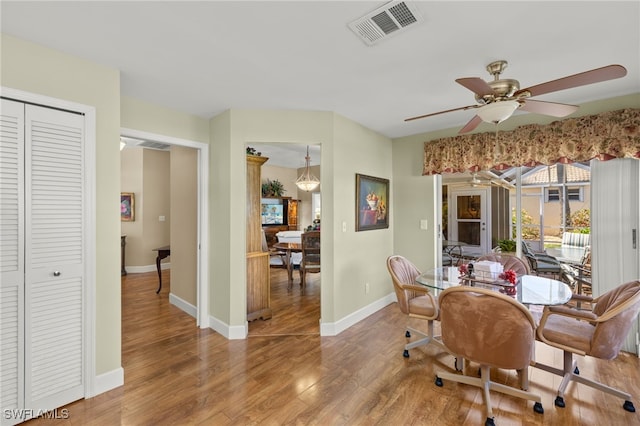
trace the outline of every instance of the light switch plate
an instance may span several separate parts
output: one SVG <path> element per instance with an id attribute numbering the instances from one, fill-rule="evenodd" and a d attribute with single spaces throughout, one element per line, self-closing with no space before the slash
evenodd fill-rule
<path id="1" fill-rule="evenodd" d="M 427 230 L 428 228 L 428 223 L 427 219 L 424 219 L 420 220 L 420 229 L 423 230 Z"/>

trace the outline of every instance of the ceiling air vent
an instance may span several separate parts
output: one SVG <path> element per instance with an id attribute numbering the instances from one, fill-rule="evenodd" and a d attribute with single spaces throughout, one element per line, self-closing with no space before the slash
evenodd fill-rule
<path id="1" fill-rule="evenodd" d="M 120 139 L 126 146 L 131 147 L 140 147 L 153 149 L 160 150 L 170 150 L 171 145 L 164 143 L 139 139 L 128 137 L 121 136 Z"/>
<path id="2" fill-rule="evenodd" d="M 159 150 L 169 150 L 171 145 L 167 144 L 158 142 L 149 141 L 145 141 L 137 145 L 141 147 Z"/>
<path id="3" fill-rule="evenodd" d="M 368 45 L 373 45 L 392 35 L 403 31 L 409 26 L 423 20 L 415 7 L 406 2 L 399 2 L 393 1 L 348 24 L 349 28 L 357 35 Z"/>

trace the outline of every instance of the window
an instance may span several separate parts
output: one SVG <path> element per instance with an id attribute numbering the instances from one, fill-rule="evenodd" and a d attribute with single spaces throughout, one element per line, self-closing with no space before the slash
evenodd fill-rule
<path id="1" fill-rule="evenodd" d="M 544 192 L 545 196 L 545 202 L 559 202 L 561 194 L 561 188 L 545 188 Z M 575 187 L 573 188 L 566 188 L 569 201 L 583 201 L 583 187 Z"/>

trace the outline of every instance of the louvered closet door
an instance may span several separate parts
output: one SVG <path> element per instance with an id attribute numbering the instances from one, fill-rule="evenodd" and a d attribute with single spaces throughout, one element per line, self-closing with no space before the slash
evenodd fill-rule
<path id="1" fill-rule="evenodd" d="M 2 99 L 0 115 L 0 343 L 0 409 L 13 409 L 22 408 L 24 403 L 24 332 L 23 328 L 24 310 L 24 147 L 24 104 Z"/>
<path id="2" fill-rule="evenodd" d="M 25 186 L 26 191 L 25 256 L 25 406 L 29 408 L 54 408 L 83 397 L 84 393 L 83 362 L 83 253 L 84 225 L 83 215 L 84 191 L 83 160 L 84 116 L 36 106 L 26 105 L 25 124 L 26 149 Z"/>

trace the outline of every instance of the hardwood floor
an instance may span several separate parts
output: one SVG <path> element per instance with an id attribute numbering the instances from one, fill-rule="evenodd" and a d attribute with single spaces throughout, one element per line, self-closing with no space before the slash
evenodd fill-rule
<path id="1" fill-rule="evenodd" d="M 295 281 L 292 291 L 287 290 L 283 271 L 274 270 L 272 298 L 274 307 L 291 308 L 291 312 L 277 308 L 271 320 L 251 324 L 249 339 L 230 341 L 213 331 L 197 329 L 193 318 L 168 303 L 170 273 L 164 272 L 162 293 L 156 296 L 157 277 L 154 273 L 129 275 L 122 278 L 122 363 L 125 370 L 125 385 L 88 400 L 78 401 L 67 406 L 70 418 L 61 420 L 32 419 L 30 425 L 313 425 L 484 425 L 484 410 L 481 390 L 469 386 L 447 382 L 440 388 L 434 385 L 434 371 L 453 369 L 453 358 L 434 345 L 412 349 L 410 358 L 402 358 L 406 318 L 394 303 L 334 337 L 320 337 L 318 331 L 318 281 L 311 281 L 303 296 Z M 497 425 L 640 425 L 640 414 L 623 411 L 621 400 L 581 385 L 571 384 L 565 398 L 568 407 L 561 409 L 552 404 L 561 378 L 532 368 L 529 390 L 541 394 L 545 414 L 533 413 L 533 403 L 491 392 Z M 623 353 L 614 361 L 579 358 L 580 373 L 624 389 L 634 395 L 634 402 L 640 410 L 640 360 L 634 355 Z M 539 343 L 536 355 L 539 361 L 561 365 L 563 354 Z M 517 383 L 515 372 L 498 370 L 492 373 L 493 379 L 512 385 Z M 422 322 L 410 320 L 412 326 L 422 329 Z M 313 274 L 310 279 L 318 280 L 319 275 Z"/>

